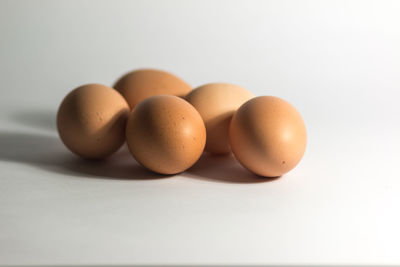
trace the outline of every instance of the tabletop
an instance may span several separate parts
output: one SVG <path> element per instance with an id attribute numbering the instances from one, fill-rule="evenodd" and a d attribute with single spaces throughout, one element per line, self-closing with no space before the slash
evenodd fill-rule
<path id="1" fill-rule="evenodd" d="M 400 30 L 399 1 L 72 1 L 8 1 L 0 0 L 0 265 L 310 265 L 343 265 L 400 264 L 400 174 L 399 170 L 400 150 Z M 232 156 L 215 156 L 204 154 L 194 166 L 182 174 L 167 177 L 149 172 L 135 162 L 125 145 L 113 156 L 102 162 L 84 161 L 71 154 L 60 141 L 55 125 L 56 111 L 63 97 L 72 89 L 80 85 L 93 82 L 111 85 L 126 71 L 143 67 L 160 68 L 174 73 L 195 87 L 210 82 L 227 82 L 243 86 L 257 95 L 274 95 L 288 100 L 301 112 L 307 126 L 308 144 L 304 158 L 294 170 L 277 179 L 259 178 L 241 167 Z"/>

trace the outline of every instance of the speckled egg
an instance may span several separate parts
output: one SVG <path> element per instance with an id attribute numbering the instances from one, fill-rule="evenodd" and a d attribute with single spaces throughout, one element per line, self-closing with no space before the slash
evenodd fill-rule
<path id="1" fill-rule="evenodd" d="M 194 164 L 200 157 L 204 149 L 206 138 L 206 130 L 202 119 L 200 115 L 193 106 L 183 99 L 176 96 L 166 95 L 159 95 L 147 98 L 137 105 L 129 117 L 126 130 L 126 138 L 129 149 L 134 158 L 141 164 L 148 169 L 155 172 L 168 175 L 183 172 Z"/>
<path id="2" fill-rule="evenodd" d="M 292 170 L 299 162 L 302 158 L 305 151 L 307 140 L 306 128 L 303 120 L 300 114 L 293 105 L 280 98 L 271 96 L 260 96 L 252 99 L 243 104 L 237 111 L 232 119 L 229 132 L 231 148 L 235 156 L 241 164 L 249 170 L 261 176 L 272 177 L 280 176 Z"/>
<path id="3" fill-rule="evenodd" d="M 65 97 L 60 106 L 57 115 L 57 127 L 60 138 L 68 149 L 81 157 L 91 159 L 98 159 L 106 157 L 119 149 L 124 142 L 125 138 L 125 127 L 127 118 L 130 110 L 128 105 L 124 98 L 114 89 L 104 85 L 98 84 L 87 84 L 73 90 Z"/>

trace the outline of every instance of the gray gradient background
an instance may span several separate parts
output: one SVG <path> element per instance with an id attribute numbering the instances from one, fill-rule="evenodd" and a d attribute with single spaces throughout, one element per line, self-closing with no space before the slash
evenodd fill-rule
<path id="1" fill-rule="evenodd" d="M 400 147 L 400 1 L 6 1 L 0 0 L 0 264 L 400 264 L 400 175 L 399 171 Z M 262 181 L 241 168 L 232 157 L 218 158 L 203 157 L 189 172 L 165 179 L 145 171 L 123 149 L 105 164 L 85 163 L 70 154 L 59 141 L 55 128 L 55 112 L 64 95 L 78 85 L 94 82 L 110 85 L 124 72 L 141 67 L 161 68 L 177 74 L 194 86 L 217 81 L 234 83 L 247 88 L 258 95 L 276 95 L 293 103 L 303 115 L 309 132 L 309 143 L 304 159 L 296 169 L 277 180 Z"/>

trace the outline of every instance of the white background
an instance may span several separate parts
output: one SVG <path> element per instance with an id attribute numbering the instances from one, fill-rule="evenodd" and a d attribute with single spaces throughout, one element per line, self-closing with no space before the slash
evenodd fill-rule
<path id="1" fill-rule="evenodd" d="M 400 264 L 400 152 L 400 1 L 0 1 L 0 264 L 353 264 Z M 309 142 L 305 156 L 299 166 L 287 175 L 272 181 L 257 178 L 237 164 L 232 157 L 216 158 L 204 156 L 189 172 L 171 177 L 162 177 L 143 170 L 124 148 L 106 163 L 87 163 L 70 154 L 60 142 L 55 127 L 56 110 L 64 95 L 81 84 L 95 82 L 110 85 L 123 73 L 139 67 L 161 68 L 177 74 L 195 87 L 208 82 L 230 82 L 247 88 L 257 95 L 276 95 L 293 103 L 303 115 L 309 132 Z"/>

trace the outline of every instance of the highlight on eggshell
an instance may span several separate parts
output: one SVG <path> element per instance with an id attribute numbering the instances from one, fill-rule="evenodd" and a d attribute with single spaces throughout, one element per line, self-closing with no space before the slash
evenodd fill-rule
<path id="1" fill-rule="evenodd" d="M 74 153 L 84 158 L 93 159 L 99 159 L 107 157 L 119 149 L 125 140 L 125 127 L 127 118 L 130 110 L 128 105 L 124 98 L 116 91 L 112 88 L 101 84 L 88 84 L 79 87 L 71 91 L 63 100 L 58 110 L 57 117 L 57 127 L 60 138 L 68 149 Z"/>
<path id="2" fill-rule="evenodd" d="M 268 177 L 275 177 L 283 175 L 293 169 L 299 162 L 303 156 L 306 148 L 307 138 L 306 128 L 303 120 L 300 114 L 292 104 L 280 98 L 271 96 L 261 96 L 252 99 L 243 104 L 234 115 L 232 119 L 229 132 L 230 142 L 233 153 L 237 159 L 244 167 L 258 175 Z"/>
<path id="3" fill-rule="evenodd" d="M 235 111 L 246 101 L 254 97 L 252 93 L 241 87 L 236 85 L 225 83 L 210 83 L 199 87 L 191 91 L 185 98 L 190 103 L 193 105 L 203 118 L 207 132 L 207 137 L 205 151 L 215 154 L 226 154 L 231 152 L 228 135 L 230 122 Z"/>
<path id="4" fill-rule="evenodd" d="M 131 109 L 148 97 L 155 95 L 167 94 L 183 97 L 193 88 L 190 85 L 180 78 L 171 73 L 162 70 L 152 69 L 138 69 L 130 72 L 124 75 L 115 83 L 114 88 L 121 93 L 128 103 Z"/>

